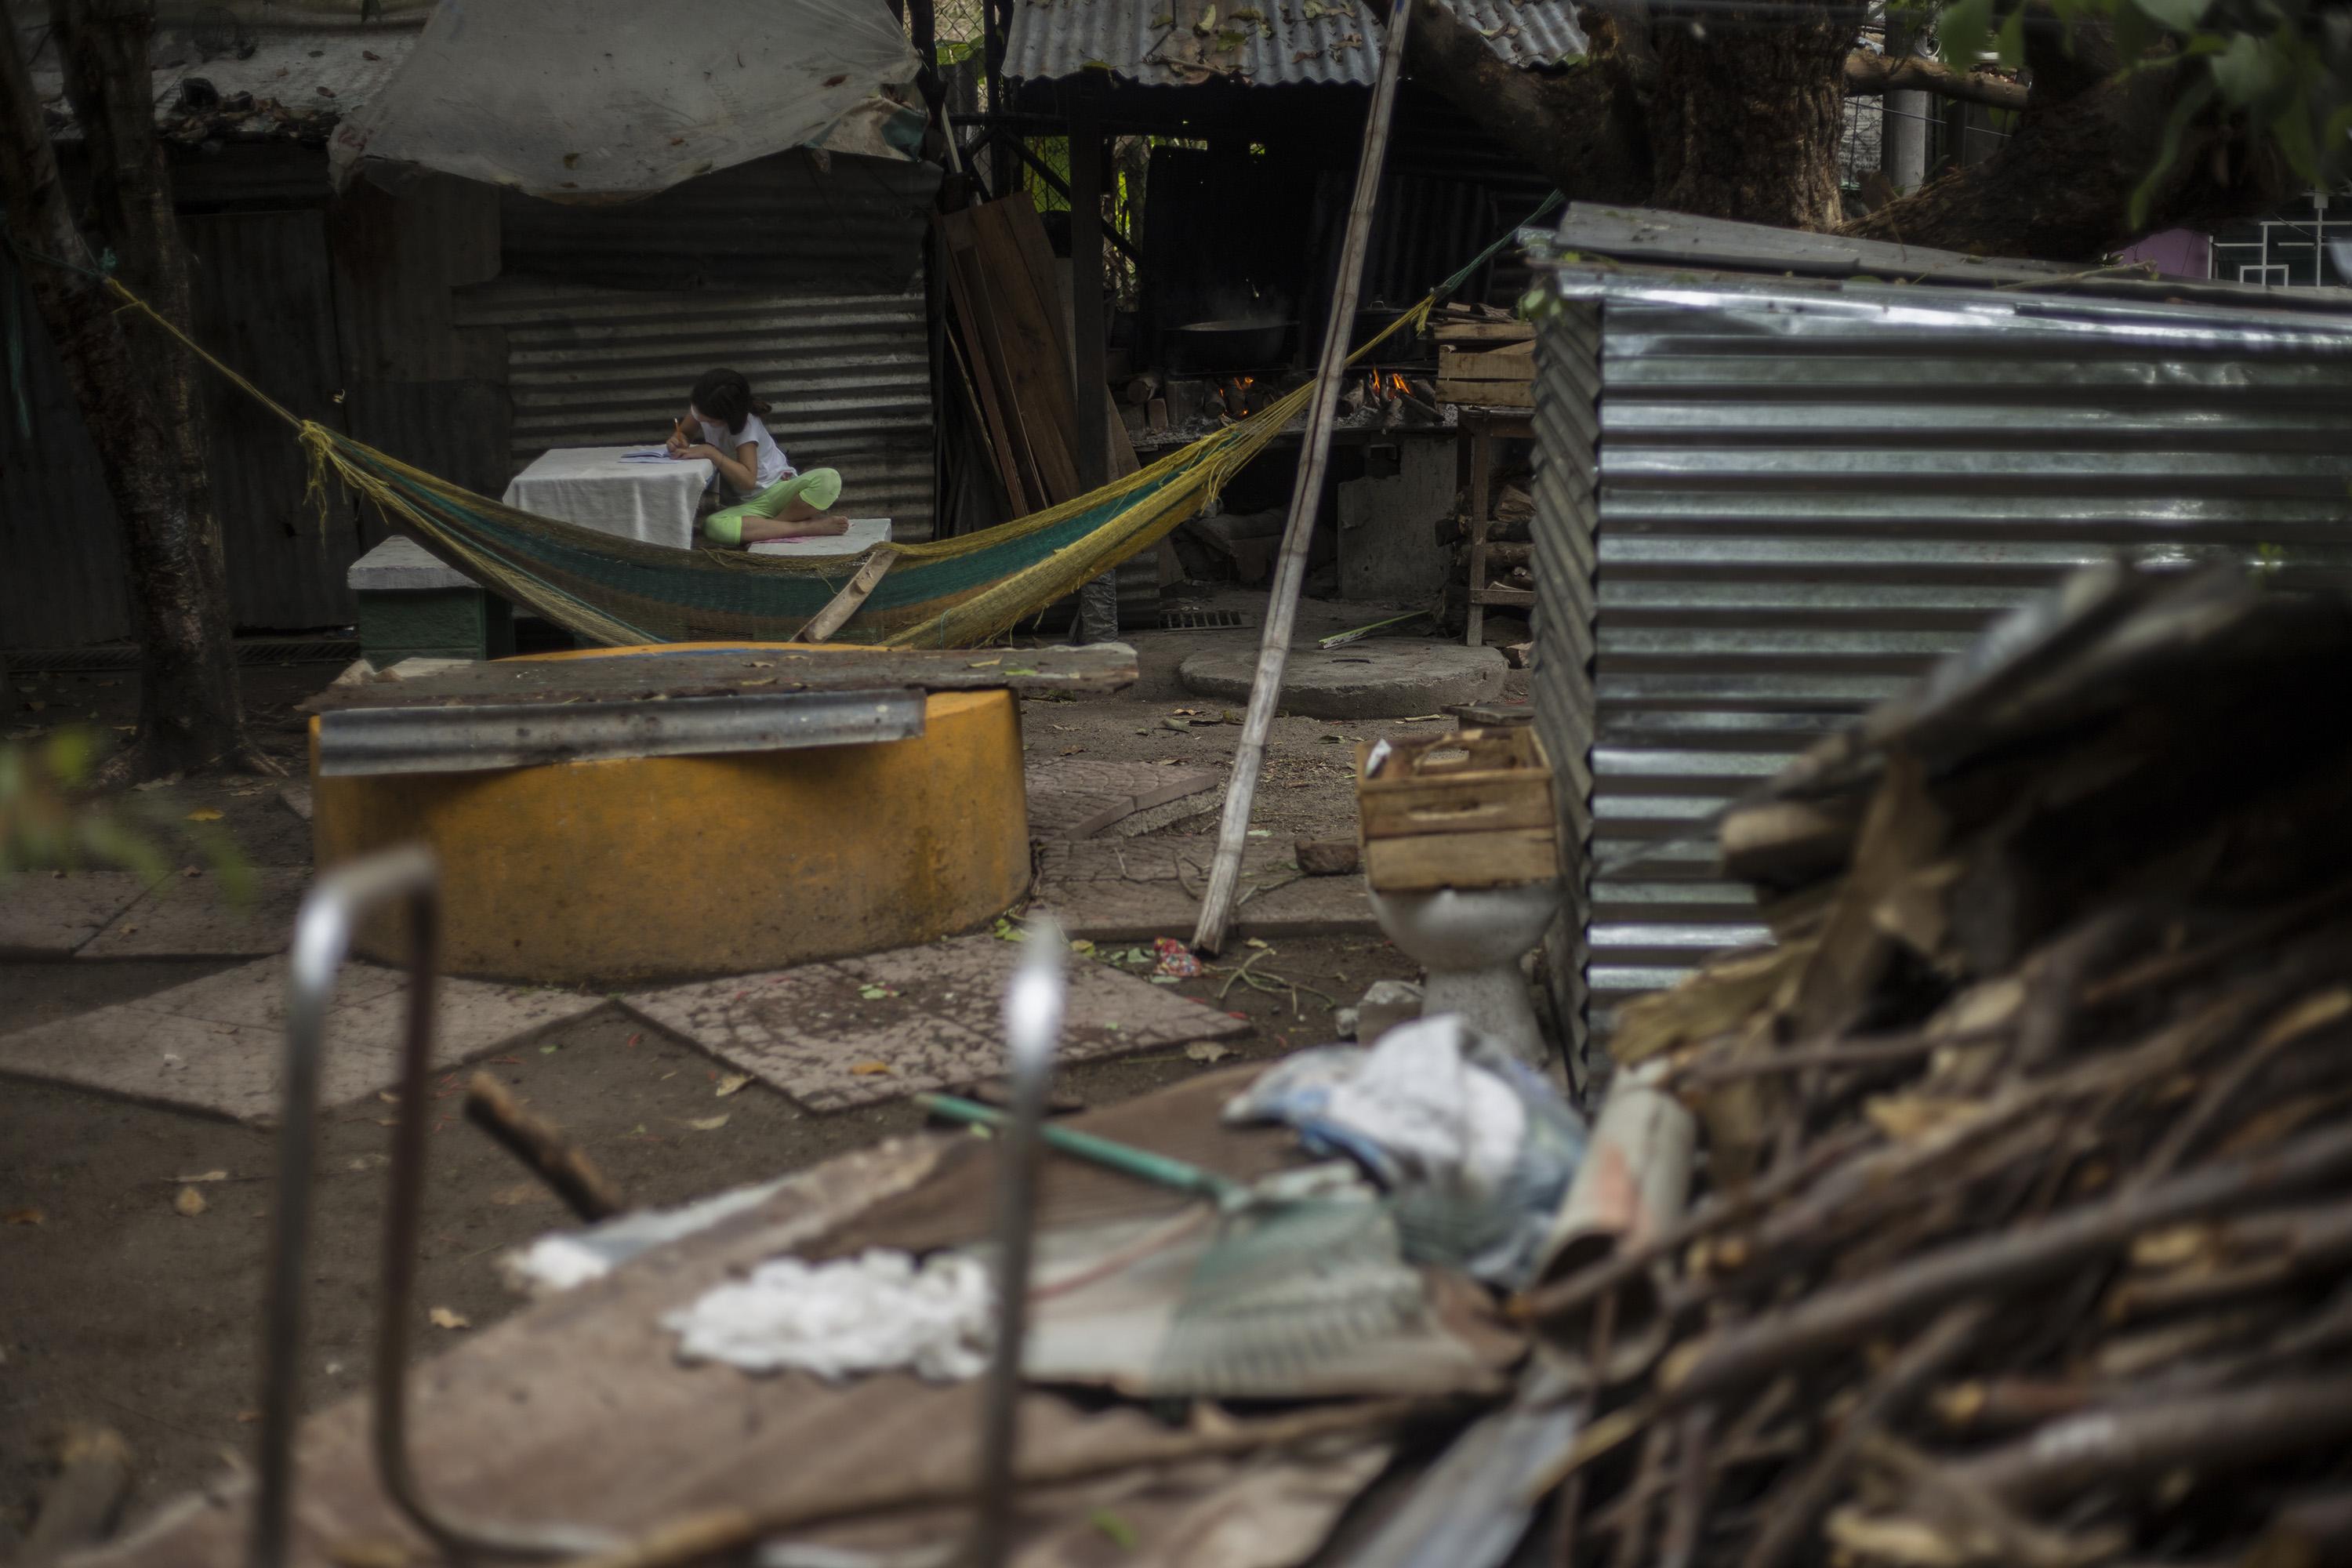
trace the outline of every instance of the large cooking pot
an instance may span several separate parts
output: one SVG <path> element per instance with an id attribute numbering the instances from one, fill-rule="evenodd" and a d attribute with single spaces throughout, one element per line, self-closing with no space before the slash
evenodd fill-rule
<path id="1" fill-rule="evenodd" d="M 1287 360 L 1296 329 L 1296 322 L 1256 323 L 1231 321 L 1211 321 L 1170 329 L 1164 335 L 1163 348 L 1169 372 L 1180 374 L 1248 371 L 1277 365 Z"/>

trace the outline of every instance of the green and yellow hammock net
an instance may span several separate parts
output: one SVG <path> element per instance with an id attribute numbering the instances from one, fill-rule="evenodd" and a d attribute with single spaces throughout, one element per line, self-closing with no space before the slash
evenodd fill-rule
<path id="1" fill-rule="evenodd" d="M 715 549 L 681 550 L 645 543 L 520 510 L 473 492 L 284 408 L 110 278 L 110 289 L 299 430 L 315 492 L 336 481 L 374 503 L 391 522 L 464 574 L 593 645 L 618 646 L 693 641 L 787 641 L 832 601 L 866 557 L 793 558 Z M 1307 407 L 1312 381 L 1259 411 L 1083 497 L 993 528 L 943 541 L 876 545 L 894 559 L 835 641 L 895 647 L 972 647 L 1003 632 L 1157 542 L 1214 500 L 1227 482 Z M 1349 357 L 1353 364 L 1394 332 L 1422 330 L 1433 307 L 1510 241 L 1516 226 Z"/>

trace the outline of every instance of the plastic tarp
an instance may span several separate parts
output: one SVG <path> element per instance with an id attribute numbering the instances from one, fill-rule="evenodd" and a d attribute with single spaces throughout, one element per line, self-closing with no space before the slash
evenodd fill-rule
<path id="1" fill-rule="evenodd" d="M 432 169 L 560 201 L 610 200 L 648 195 L 698 175 L 816 140 L 884 86 L 911 81 L 919 59 L 882 0 L 700 0 L 688 7 L 648 5 L 642 0 L 443 0 L 390 83 L 339 126 L 331 151 L 339 186 L 368 163 Z"/>

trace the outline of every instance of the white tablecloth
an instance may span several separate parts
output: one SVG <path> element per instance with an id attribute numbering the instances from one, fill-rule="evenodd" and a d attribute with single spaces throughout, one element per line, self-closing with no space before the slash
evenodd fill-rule
<path id="1" fill-rule="evenodd" d="M 696 505 L 717 470 L 707 458 L 640 462 L 621 460 L 624 452 L 658 450 L 656 447 L 551 449 L 509 481 L 502 500 L 511 507 L 641 542 L 682 549 L 696 545 Z"/>

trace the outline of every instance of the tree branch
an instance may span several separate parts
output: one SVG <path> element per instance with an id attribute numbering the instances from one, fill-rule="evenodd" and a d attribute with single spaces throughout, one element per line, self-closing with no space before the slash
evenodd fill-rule
<path id="1" fill-rule="evenodd" d="M 1870 51 L 1855 50 L 1847 55 L 1844 64 L 1844 89 L 1848 96 L 1877 96 L 1894 90 L 1918 90 L 2005 110 L 2021 110 L 2028 107 L 2029 89 L 2021 83 L 1987 72 L 1958 72 L 1943 64 L 1915 56 L 1898 59 Z"/>

